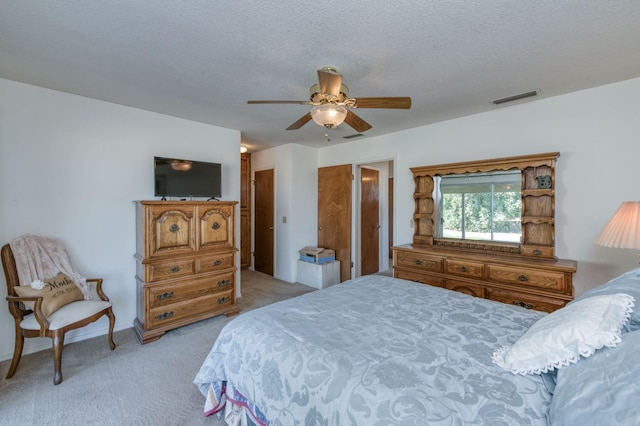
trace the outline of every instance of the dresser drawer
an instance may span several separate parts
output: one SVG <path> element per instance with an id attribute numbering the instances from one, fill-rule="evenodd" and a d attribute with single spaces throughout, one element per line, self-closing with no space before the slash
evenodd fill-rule
<path id="1" fill-rule="evenodd" d="M 394 277 L 397 278 L 421 283 L 439 287 L 443 287 L 443 278 L 431 275 L 412 271 L 408 271 L 400 269 L 394 269 Z"/>
<path id="2" fill-rule="evenodd" d="M 149 310 L 149 316 L 147 324 L 152 328 L 168 325 L 204 314 L 215 314 L 215 310 L 234 304 L 233 288 L 229 290 L 211 295 L 207 295 L 200 297 L 153 308 Z"/>
<path id="3" fill-rule="evenodd" d="M 445 259 L 444 266 L 445 264 L 445 273 L 474 278 L 482 279 L 484 275 L 484 263 L 475 262 L 459 259 Z"/>
<path id="4" fill-rule="evenodd" d="M 487 276 L 488 281 L 532 287 L 560 293 L 567 293 L 566 286 L 565 275 L 561 272 L 548 271 L 488 264 L 487 267 L 488 271 Z"/>
<path id="5" fill-rule="evenodd" d="M 145 265 L 147 277 L 149 282 L 172 278 L 176 278 L 193 275 L 195 270 L 194 265 L 194 259 L 188 259 L 186 260 L 173 260 L 162 262 L 156 262 Z"/>
<path id="6" fill-rule="evenodd" d="M 512 305 L 520 306 L 528 309 L 532 309 L 545 312 L 552 312 L 565 306 L 567 302 L 563 300 L 548 298 L 529 294 L 498 289 L 487 288 L 487 297 L 488 299 Z"/>
<path id="7" fill-rule="evenodd" d="M 435 272 L 442 272 L 443 258 L 431 256 L 418 252 L 413 252 L 395 251 L 396 256 L 395 261 L 396 266 Z"/>
<path id="8" fill-rule="evenodd" d="M 521 249 L 521 253 L 527 256 L 545 258 L 553 258 L 554 254 L 554 247 L 542 246 L 523 245 Z"/>
<path id="9" fill-rule="evenodd" d="M 222 253 L 214 255 L 202 256 L 196 260 L 196 272 L 198 273 L 211 272 L 224 269 L 233 268 L 235 265 L 235 251 L 230 253 Z"/>
<path id="10" fill-rule="evenodd" d="M 158 307 L 180 302 L 226 291 L 234 288 L 234 279 L 235 275 L 232 270 L 231 272 L 205 277 L 185 280 L 162 285 L 150 286 L 147 288 L 148 294 L 148 306 L 152 308 Z"/>
<path id="11" fill-rule="evenodd" d="M 484 298 L 485 288 L 481 285 L 468 282 L 449 279 L 444 280 L 444 288 L 480 298 Z"/>

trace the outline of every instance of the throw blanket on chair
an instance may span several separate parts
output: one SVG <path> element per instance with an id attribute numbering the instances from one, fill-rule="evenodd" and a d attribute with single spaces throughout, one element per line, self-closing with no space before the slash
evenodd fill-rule
<path id="1" fill-rule="evenodd" d="M 92 295 L 87 286 L 86 279 L 77 272 L 71 264 L 68 253 L 60 240 L 51 238 L 26 234 L 8 243 L 14 256 L 18 275 L 21 285 L 30 285 L 33 281 L 47 279 L 55 276 L 61 272 L 65 274 L 73 280 L 80 288 L 86 300 L 92 299 Z"/>

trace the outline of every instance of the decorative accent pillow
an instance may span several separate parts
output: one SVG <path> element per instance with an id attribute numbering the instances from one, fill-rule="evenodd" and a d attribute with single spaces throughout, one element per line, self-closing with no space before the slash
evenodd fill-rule
<path id="1" fill-rule="evenodd" d="M 628 294 L 618 293 L 618 294 L 594 296 L 566 306 L 542 318 L 535 323 L 510 347 L 503 347 L 494 352 L 492 360 L 500 367 L 515 374 L 539 374 L 577 362 L 581 357 L 588 357 L 603 346 L 614 347 L 619 343 L 622 328 L 629 319 L 634 305 L 634 298 Z"/>
<path id="2" fill-rule="evenodd" d="M 85 299 L 81 290 L 66 274 L 60 273 L 57 276 L 47 279 L 42 282 L 36 281 L 31 285 L 15 286 L 14 289 L 19 296 L 26 297 L 42 296 L 43 300 L 41 305 L 44 315 L 48 317 L 63 306 L 72 302 Z M 30 309 L 34 308 L 35 302 L 28 301 L 23 303 Z"/>

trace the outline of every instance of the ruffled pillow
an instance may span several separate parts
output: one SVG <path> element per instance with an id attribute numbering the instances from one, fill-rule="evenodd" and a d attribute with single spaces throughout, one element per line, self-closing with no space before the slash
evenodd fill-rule
<path id="1" fill-rule="evenodd" d="M 603 346 L 614 347 L 619 343 L 622 328 L 630 317 L 635 299 L 628 294 L 618 293 L 609 295 L 594 296 L 571 304 L 544 317 L 535 323 L 510 347 L 505 346 L 495 351 L 492 357 L 493 362 L 505 370 L 517 374 L 539 374 L 577 362 L 581 357 L 588 357 Z"/>

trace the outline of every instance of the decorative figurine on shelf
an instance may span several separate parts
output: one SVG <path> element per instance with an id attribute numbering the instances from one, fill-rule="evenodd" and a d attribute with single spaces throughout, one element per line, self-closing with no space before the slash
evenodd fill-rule
<path id="1" fill-rule="evenodd" d="M 536 176 L 535 179 L 537 180 L 538 188 L 541 189 L 546 189 L 551 188 L 551 176 L 549 175 L 546 175 L 542 176 Z"/>

